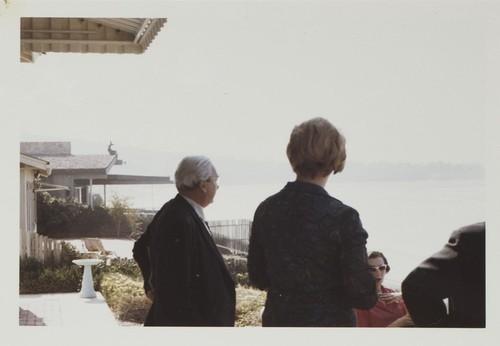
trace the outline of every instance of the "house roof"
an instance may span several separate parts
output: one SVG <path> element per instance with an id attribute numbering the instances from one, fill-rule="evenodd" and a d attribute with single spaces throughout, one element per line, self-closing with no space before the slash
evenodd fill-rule
<path id="1" fill-rule="evenodd" d="M 166 22 L 166 18 L 66 18 L 34 17 L 22 17 L 20 31 L 21 45 L 20 58 L 21 62 L 34 62 L 35 56 L 49 52 L 76 53 L 113 53 L 124 54 L 128 53 L 137 54 L 144 53 Z"/>
<path id="2" fill-rule="evenodd" d="M 111 168 L 114 164 L 116 160 L 116 155 L 72 155 L 70 156 L 38 156 L 43 159 L 50 162 L 51 167 L 53 171 L 62 170 L 96 170 L 101 171 L 106 174 Z"/>
<path id="3" fill-rule="evenodd" d="M 50 162 L 50 166 L 53 171 L 70 170 L 88 171 L 90 170 L 95 171 L 98 173 L 107 173 L 117 161 L 117 155 L 113 154 L 71 155 L 71 143 L 54 141 L 55 142 L 20 142 L 20 149 L 21 153 Z"/>
<path id="4" fill-rule="evenodd" d="M 20 142 L 21 160 L 29 158 L 40 164 L 45 163 L 50 166 L 52 178 L 62 175 L 75 175 L 74 182 L 76 186 L 101 185 L 142 184 L 171 184 L 174 182 L 167 176 L 147 176 L 107 174 L 113 166 L 121 164 L 116 151 L 111 150 L 112 142 L 108 147 L 109 154 L 85 155 L 71 155 L 71 142 L 54 142 Z M 61 186 L 47 186 L 52 190 Z"/>

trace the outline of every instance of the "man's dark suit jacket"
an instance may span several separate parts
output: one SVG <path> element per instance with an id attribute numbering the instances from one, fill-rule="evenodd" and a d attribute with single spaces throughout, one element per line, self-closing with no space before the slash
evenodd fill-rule
<path id="1" fill-rule="evenodd" d="M 485 223 L 479 223 L 461 228 L 453 233 L 444 248 L 426 260 L 410 273 L 402 284 L 403 299 L 410 314 L 417 327 L 485 327 Z M 448 297 L 449 307 L 448 314 L 443 300 Z"/>
<path id="2" fill-rule="evenodd" d="M 144 326 L 234 326 L 235 318 L 235 284 L 230 275 L 224 260 L 202 221 L 188 202 L 179 193 L 175 198 L 166 203 L 156 215 L 146 231 L 134 245 L 133 254 L 143 274 L 145 291 L 153 288 L 154 300 L 145 322 Z"/>

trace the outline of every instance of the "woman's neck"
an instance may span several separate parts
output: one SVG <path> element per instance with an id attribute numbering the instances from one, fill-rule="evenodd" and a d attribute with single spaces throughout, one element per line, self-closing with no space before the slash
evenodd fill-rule
<path id="1" fill-rule="evenodd" d="M 329 175 L 323 177 L 319 176 L 313 178 L 300 175 L 297 175 L 296 181 L 298 181 L 318 185 L 324 188 L 325 187 L 329 177 Z"/>

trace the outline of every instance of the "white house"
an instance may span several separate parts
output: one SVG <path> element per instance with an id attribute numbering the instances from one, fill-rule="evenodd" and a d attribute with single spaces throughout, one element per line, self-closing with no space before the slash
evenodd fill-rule
<path id="1" fill-rule="evenodd" d="M 61 247 L 60 242 L 41 236 L 36 233 L 36 201 L 37 181 L 42 177 L 48 177 L 51 173 L 50 163 L 48 161 L 21 153 L 20 156 L 20 234 L 20 258 L 33 257 L 44 262 L 49 259 L 59 261 Z"/>

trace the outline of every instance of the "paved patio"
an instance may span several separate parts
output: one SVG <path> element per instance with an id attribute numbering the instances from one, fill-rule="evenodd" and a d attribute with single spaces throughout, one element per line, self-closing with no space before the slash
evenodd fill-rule
<path id="1" fill-rule="evenodd" d="M 19 304 L 19 326 L 118 326 L 118 323 L 100 292 L 96 292 L 96 298 L 80 298 L 78 293 L 43 294 L 25 295 L 20 295 Z"/>

